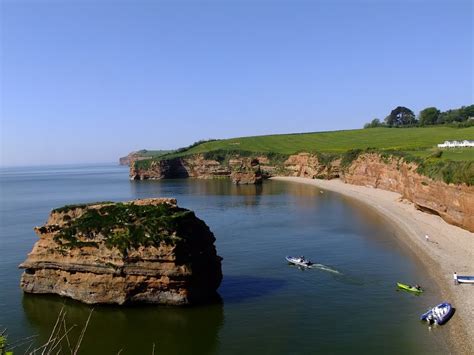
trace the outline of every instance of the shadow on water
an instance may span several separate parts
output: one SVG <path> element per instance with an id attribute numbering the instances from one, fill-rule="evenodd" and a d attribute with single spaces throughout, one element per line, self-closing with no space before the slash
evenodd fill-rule
<path id="1" fill-rule="evenodd" d="M 107 306 L 90 306 L 71 300 L 52 295 L 33 295 L 25 294 L 22 301 L 24 310 L 28 320 L 38 337 L 37 345 L 46 343 L 62 308 L 67 313 L 66 317 L 68 326 L 78 324 L 71 333 L 71 339 L 78 339 L 79 333 L 88 318 L 91 309 L 93 309 L 92 317 L 85 336 L 81 346 L 81 354 L 107 354 L 117 353 L 122 349 L 121 354 L 146 354 L 152 352 L 153 343 L 156 347 L 156 353 L 169 354 L 213 354 L 217 352 L 219 332 L 224 322 L 223 304 L 217 304 L 195 307 L 173 307 L 148 305 L 131 307 Z"/>
<path id="2" fill-rule="evenodd" d="M 234 275 L 225 276 L 218 291 L 225 303 L 238 303 L 247 301 L 249 299 L 261 297 L 277 292 L 286 285 L 286 281 L 281 279 L 263 277 L 259 277 L 243 275 L 233 276 Z"/>

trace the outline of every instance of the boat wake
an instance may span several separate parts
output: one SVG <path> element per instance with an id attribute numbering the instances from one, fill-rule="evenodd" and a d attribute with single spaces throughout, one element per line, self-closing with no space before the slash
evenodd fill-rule
<path id="1" fill-rule="evenodd" d="M 340 275 L 344 275 L 342 273 L 337 270 L 331 268 L 325 265 L 321 264 L 313 264 L 309 267 L 312 268 L 317 268 L 317 269 L 329 272 Z"/>

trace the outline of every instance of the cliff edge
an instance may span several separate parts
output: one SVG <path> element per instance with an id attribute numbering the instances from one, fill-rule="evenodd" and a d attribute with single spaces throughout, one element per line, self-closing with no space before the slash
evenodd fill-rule
<path id="1" fill-rule="evenodd" d="M 19 266 L 25 270 L 21 278 L 21 288 L 28 293 L 50 293 L 72 298 L 90 304 L 102 303 L 121 304 L 142 302 L 175 305 L 185 305 L 210 301 L 218 297 L 216 291 L 222 279 L 221 262 L 214 245 L 215 238 L 208 226 L 191 211 L 177 206 L 175 199 L 152 198 L 121 203 L 108 202 L 82 205 L 67 206 L 52 211 L 46 224 L 34 229 L 39 237 L 27 259 Z"/>
<path id="2" fill-rule="evenodd" d="M 468 230 L 474 233 L 474 185 L 463 183 L 448 183 L 439 179 L 433 179 L 419 172 L 419 163 L 388 153 L 365 151 L 356 151 L 341 155 L 326 156 L 322 154 L 300 153 L 286 156 L 268 153 L 249 154 L 212 152 L 160 160 L 136 161 L 130 165 L 130 179 L 137 180 L 179 178 L 191 177 L 205 179 L 227 177 L 237 184 L 257 184 L 267 177 L 302 177 L 312 179 L 330 179 L 339 178 L 346 183 L 373 187 L 400 193 L 403 198 L 414 203 L 417 208 L 426 212 L 438 215 L 448 222 Z M 465 167 L 465 181 L 474 181 L 474 162 Z"/>

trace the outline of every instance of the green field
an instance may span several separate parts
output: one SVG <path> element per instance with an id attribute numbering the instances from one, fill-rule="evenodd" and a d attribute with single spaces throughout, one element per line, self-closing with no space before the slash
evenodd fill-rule
<path id="1" fill-rule="evenodd" d="M 309 133 L 260 136 L 236 138 L 206 142 L 195 146 L 178 154 L 173 153 L 165 156 L 181 156 L 218 150 L 231 151 L 268 152 L 284 154 L 293 154 L 298 152 L 343 153 L 352 149 L 360 149 L 375 148 L 379 150 L 385 150 L 405 152 L 416 152 L 419 157 L 428 155 L 435 149 L 437 144 L 449 140 L 474 140 L 474 127 L 462 128 L 456 128 L 444 126 L 421 128 L 379 128 Z M 443 158 L 447 158 L 455 160 L 474 160 L 474 149 L 464 149 L 459 151 L 451 150 L 443 154 Z"/>
<path id="2" fill-rule="evenodd" d="M 156 156 L 151 159 L 134 162 L 136 168 L 146 169 L 155 161 L 180 157 L 203 153 L 207 159 L 213 159 L 223 163 L 233 155 L 238 154 L 242 156 L 254 156 L 260 153 L 266 154 L 276 165 L 281 164 L 287 159 L 288 155 L 300 152 L 307 152 L 317 154 L 321 162 L 327 164 L 334 159 L 342 158 L 342 165 L 347 166 L 363 152 L 376 152 L 385 157 L 394 156 L 402 157 L 407 161 L 416 162 L 418 166 L 417 171 L 434 179 L 456 184 L 465 183 L 470 186 L 474 186 L 474 148 L 454 148 L 439 150 L 436 145 L 447 140 L 474 140 L 474 127 L 460 128 L 445 126 L 433 126 L 413 128 L 378 128 L 338 131 L 245 137 L 211 141 L 193 144 L 187 148 L 182 148 L 168 154 Z"/>
<path id="3" fill-rule="evenodd" d="M 144 149 L 137 152 L 138 155 L 144 157 L 156 157 L 171 153 L 174 151 L 170 150 L 148 150 Z"/>
<path id="4" fill-rule="evenodd" d="M 474 148 L 452 148 L 448 149 L 442 149 L 442 154 L 441 158 L 445 160 L 460 161 L 474 161 Z M 408 155 L 416 157 L 425 158 L 432 154 L 434 154 L 438 149 L 433 148 L 433 149 L 413 151 L 405 151 Z"/>

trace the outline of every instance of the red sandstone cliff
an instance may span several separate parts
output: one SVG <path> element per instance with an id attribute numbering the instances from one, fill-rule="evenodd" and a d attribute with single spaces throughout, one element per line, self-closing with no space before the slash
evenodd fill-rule
<path id="1" fill-rule="evenodd" d="M 321 162 L 316 154 L 300 153 L 288 157 L 285 161 L 276 162 L 263 155 L 247 158 L 236 155 L 229 157 L 227 161 L 207 160 L 201 155 L 152 162 L 149 169 L 140 170 L 131 165 L 130 174 L 131 179 L 156 179 L 182 177 L 207 178 L 220 177 L 230 177 L 234 183 L 259 183 L 264 178 L 274 176 L 291 176 L 313 178 L 331 179 L 340 177 L 347 183 L 370 186 L 400 193 L 406 199 L 413 202 L 419 209 L 439 215 L 448 222 L 474 232 L 474 187 L 465 185 L 455 185 L 433 180 L 416 172 L 417 165 L 413 163 L 407 163 L 402 158 L 394 157 L 387 159 L 382 159 L 377 153 L 366 153 L 361 155 L 347 167 L 342 167 L 340 159 L 327 162 Z"/>
<path id="2" fill-rule="evenodd" d="M 362 154 L 348 168 L 344 170 L 343 181 L 350 184 L 368 186 L 400 193 L 404 199 L 411 201 L 421 210 L 439 215 L 448 222 L 474 232 L 474 187 L 465 185 L 455 185 L 433 180 L 416 172 L 417 165 L 413 163 L 407 163 L 401 158 L 394 157 L 387 159 L 383 159 L 377 154 Z"/>
<path id="3" fill-rule="evenodd" d="M 217 296 L 216 291 L 222 279 L 221 258 L 217 256 L 214 244 L 215 238 L 205 223 L 196 217 L 193 212 L 177 207 L 175 199 L 147 199 L 121 203 L 107 203 L 67 207 L 53 211 L 45 225 L 35 229 L 39 238 L 25 262 L 19 266 L 25 269 L 21 279 L 21 287 L 27 293 L 51 293 L 72 298 L 89 304 L 102 303 L 122 304 L 139 302 L 182 305 L 207 301 Z"/>
<path id="4" fill-rule="evenodd" d="M 128 166 L 132 165 L 133 162 L 137 160 L 146 160 L 152 158 L 150 157 L 141 156 L 141 152 L 139 151 L 137 152 L 132 152 L 127 155 L 128 156 L 120 157 L 119 160 L 119 165 L 128 165 Z"/>
<path id="5" fill-rule="evenodd" d="M 317 156 L 309 153 L 301 153 L 294 155 L 290 155 L 284 163 L 284 165 L 286 172 L 285 176 L 305 177 L 313 179 L 316 178 L 329 179 L 338 178 L 340 173 L 340 159 L 335 160 L 325 164 L 320 162 Z"/>

